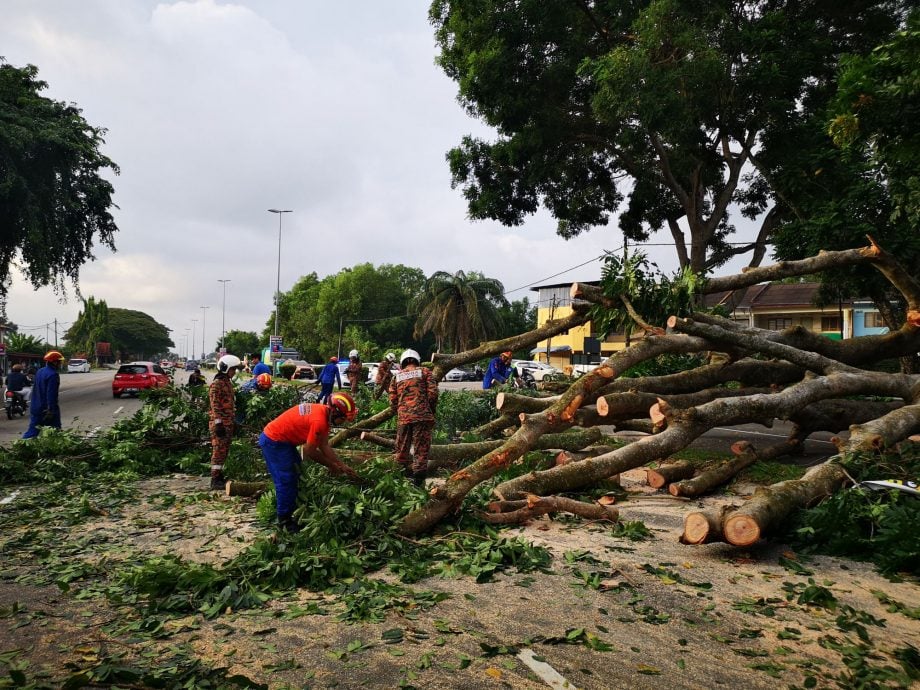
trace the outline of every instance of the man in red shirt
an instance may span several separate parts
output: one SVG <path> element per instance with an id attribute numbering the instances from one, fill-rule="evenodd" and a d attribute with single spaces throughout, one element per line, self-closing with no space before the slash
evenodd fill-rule
<path id="1" fill-rule="evenodd" d="M 328 443 L 329 426 L 356 419 L 357 409 L 350 394 L 340 391 L 332 394 L 328 404 L 302 403 L 289 409 L 267 424 L 259 438 L 259 444 L 276 489 L 276 509 L 280 528 L 290 532 L 298 531 L 299 527 L 292 515 L 296 505 L 299 471 L 301 457 L 297 450 L 297 446 L 303 445 L 303 455 L 328 468 L 332 475 L 344 474 L 359 480 L 358 475 L 339 459 Z"/>

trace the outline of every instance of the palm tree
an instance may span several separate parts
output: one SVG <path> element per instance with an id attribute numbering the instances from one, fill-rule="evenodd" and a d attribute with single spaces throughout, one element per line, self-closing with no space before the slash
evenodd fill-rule
<path id="1" fill-rule="evenodd" d="M 438 270 L 426 280 L 421 294 L 415 301 L 414 307 L 418 315 L 413 334 L 417 338 L 432 332 L 437 340 L 437 352 L 446 343 L 452 345 L 457 352 L 468 349 L 471 343 L 485 339 L 499 330 L 501 322 L 498 309 L 508 304 L 503 294 L 504 290 L 502 283 L 476 272 L 466 273 L 459 271 L 453 274 Z"/>
<path id="2" fill-rule="evenodd" d="M 6 334 L 6 342 L 7 350 L 12 353 L 25 354 L 43 354 L 47 349 L 47 345 L 38 337 L 15 332 L 11 332 Z"/>

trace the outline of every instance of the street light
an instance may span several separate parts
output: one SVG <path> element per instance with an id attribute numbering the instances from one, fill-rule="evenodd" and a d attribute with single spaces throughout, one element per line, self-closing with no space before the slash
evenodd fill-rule
<path id="1" fill-rule="evenodd" d="M 205 338 L 206 312 L 209 306 L 201 306 L 202 311 L 203 315 L 202 322 L 202 358 L 201 356 L 202 361 L 206 359 Z"/>
<path id="2" fill-rule="evenodd" d="M 191 359 L 194 359 L 194 350 L 196 346 L 196 329 L 197 319 L 191 319 L 193 324 L 192 329 L 191 352 L 192 356 Z"/>
<path id="3" fill-rule="evenodd" d="M 280 274 L 282 215 L 285 213 L 291 213 L 293 210 L 272 209 L 268 209 L 268 212 L 277 214 L 279 219 L 278 250 L 277 276 L 275 298 L 275 316 L 274 335 L 279 336 L 279 317 L 280 295 Z"/>
<path id="4" fill-rule="evenodd" d="M 222 318 L 221 343 L 221 348 L 225 350 L 225 319 L 226 297 L 226 284 L 232 280 L 228 279 L 218 279 L 217 283 L 218 282 L 222 284 L 223 290 Z"/>
<path id="5" fill-rule="evenodd" d="M 185 333 L 184 335 L 185 341 L 185 348 L 183 354 L 184 359 L 192 359 L 189 356 L 189 333 L 191 329 L 186 328 L 184 329 Z"/>

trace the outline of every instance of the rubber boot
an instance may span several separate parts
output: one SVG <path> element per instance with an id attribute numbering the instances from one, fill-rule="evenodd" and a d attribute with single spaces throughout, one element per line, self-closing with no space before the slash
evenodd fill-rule
<path id="1" fill-rule="evenodd" d="M 222 473 L 218 473 L 218 474 L 211 477 L 210 486 L 210 491 L 221 491 L 221 492 L 226 490 L 226 481 Z"/>
<path id="2" fill-rule="evenodd" d="M 427 470 L 420 470 L 422 471 L 412 472 L 411 477 L 412 482 L 417 486 L 423 488 L 425 487 L 425 482 L 427 475 Z"/>

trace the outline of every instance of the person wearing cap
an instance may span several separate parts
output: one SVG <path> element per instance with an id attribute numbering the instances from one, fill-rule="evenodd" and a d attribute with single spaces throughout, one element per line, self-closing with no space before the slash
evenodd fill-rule
<path id="1" fill-rule="evenodd" d="M 319 381 L 321 385 L 321 392 L 318 401 L 322 403 L 328 402 L 333 390 L 333 385 L 337 384 L 340 391 L 342 387 L 341 376 L 338 367 L 338 357 L 332 356 L 320 372 L 319 377 Z"/>
<path id="2" fill-rule="evenodd" d="M 383 393 L 388 391 L 393 376 L 393 372 L 392 368 L 394 364 L 396 357 L 394 353 L 390 352 L 385 355 L 378 365 L 375 380 L 374 400 L 378 400 Z"/>
<path id="3" fill-rule="evenodd" d="M 64 356 L 56 350 L 52 350 L 43 357 L 45 364 L 36 374 L 33 386 L 30 404 L 30 424 L 22 439 L 29 439 L 38 436 L 40 427 L 48 427 L 61 428 L 61 420 L 59 404 L 59 393 L 60 379 L 58 367 Z"/>
<path id="4" fill-rule="evenodd" d="M 488 368 L 483 379 L 483 389 L 487 389 L 491 388 L 493 384 L 505 384 L 513 374 L 513 370 L 510 364 L 512 356 L 511 351 L 506 351 L 495 357 L 489 363 Z"/>

